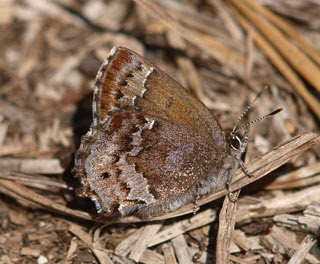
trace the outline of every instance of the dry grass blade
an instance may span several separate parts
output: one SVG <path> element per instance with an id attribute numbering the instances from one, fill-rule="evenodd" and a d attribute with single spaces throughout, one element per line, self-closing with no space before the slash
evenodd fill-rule
<path id="1" fill-rule="evenodd" d="M 240 53 L 224 44 L 217 41 L 215 39 L 208 35 L 200 33 L 185 27 L 180 24 L 160 5 L 152 1 L 144 0 L 135 0 L 136 3 L 144 9 L 146 10 L 149 15 L 157 19 L 170 30 L 174 31 L 177 34 L 202 50 L 207 54 L 220 61 L 228 64 L 235 71 L 239 71 L 233 66 L 244 62 L 244 57 Z"/>
<path id="2" fill-rule="evenodd" d="M 273 48 L 265 38 L 258 32 L 253 32 L 251 26 L 244 16 L 241 15 L 236 9 L 231 6 L 230 8 L 232 9 L 234 14 L 238 20 L 245 30 L 251 32 L 256 43 L 278 69 L 282 74 L 291 84 L 296 90 L 304 99 L 310 107 L 319 118 L 320 120 L 320 103 L 318 99 L 310 93 L 299 76 L 297 74 L 283 58 L 278 52 L 277 50 Z"/>
<path id="3" fill-rule="evenodd" d="M 239 1 L 231 0 L 234 5 L 243 13 L 262 34 L 269 40 L 295 69 L 307 80 L 320 92 L 320 71 L 318 67 L 311 60 L 286 38 L 282 32 L 268 21 L 249 7 L 247 1 Z"/>
<path id="4" fill-rule="evenodd" d="M 314 164 L 312 164 L 282 175 L 265 188 L 267 190 L 280 189 L 299 188 L 309 186 L 320 183 L 320 162 Z"/>
<path id="5" fill-rule="evenodd" d="M 69 232 L 73 233 L 75 235 L 85 243 L 91 250 L 97 258 L 98 259 L 100 264 L 111 264 L 113 263 L 111 259 L 109 257 L 106 251 L 102 249 L 101 249 L 99 245 L 97 246 L 92 242 L 92 238 L 91 234 L 88 233 L 83 230 L 82 227 L 76 224 L 72 224 L 69 229 Z"/>
<path id="6" fill-rule="evenodd" d="M 271 248 L 280 247 L 282 252 L 286 252 L 290 258 L 293 256 L 295 251 L 298 250 L 299 246 L 301 246 L 297 241 L 297 237 L 295 233 L 290 232 L 284 229 L 280 228 L 276 226 L 273 226 L 272 231 L 273 232 L 265 236 L 261 237 L 261 243 L 264 244 L 267 248 Z M 305 249 L 307 248 L 304 248 L 303 252 L 306 253 L 305 260 L 306 262 L 314 264 L 319 263 L 319 260 L 314 256 L 310 254 Z M 301 260 L 300 256 L 299 258 L 295 259 L 299 261 Z M 297 263 L 301 263 L 299 262 L 294 262 Z"/>
<path id="7" fill-rule="evenodd" d="M 319 51 L 317 50 L 308 43 L 298 34 L 296 30 L 289 25 L 286 21 L 282 19 L 272 12 L 260 5 L 256 2 L 252 0 L 247 0 L 247 3 L 256 10 L 258 11 L 269 19 L 275 25 L 291 38 L 300 48 L 302 50 L 316 62 L 320 65 L 320 58 Z"/>
<path id="8" fill-rule="evenodd" d="M 174 250 L 171 244 L 167 243 L 162 246 L 162 249 L 164 253 L 165 263 L 170 264 L 177 264 L 176 258 L 175 257 Z"/>
<path id="9" fill-rule="evenodd" d="M 91 215 L 85 212 L 70 209 L 49 199 L 42 195 L 40 195 L 30 189 L 23 186 L 14 182 L 6 180 L 0 180 L 0 188 L 5 190 L 11 193 L 14 198 L 28 201 L 33 203 L 34 206 L 56 212 L 66 215 L 77 217 L 83 219 L 91 220 L 93 219 Z"/>
<path id="10" fill-rule="evenodd" d="M 25 186 L 28 186 L 48 191 L 57 191 L 60 189 L 67 189 L 72 190 L 72 187 L 67 184 L 64 182 L 48 177 L 47 177 L 40 175 L 28 173 L 12 171 L 3 170 L 0 176 L 0 179 L 9 180 L 11 180 L 21 184 Z"/>
<path id="11" fill-rule="evenodd" d="M 10 170 L 21 171 L 25 173 L 51 174 L 59 174 L 63 173 L 64 169 L 62 168 L 58 159 L 17 159 L 5 158 L 1 158 L 0 161 L 0 166 L 3 170 L 6 169 Z"/>
<path id="12" fill-rule="evenodd" d="M 315 185 L 315 186 L 303 189 L 297 192 L 296 192 L 281 196 L 281 195 L 275 197 L 271 199 L 265 199 L 259 203 L 253 205 L 249 204 L 240 208 L 242 209 L 237 211 L 237 222 L 246 221 L 250 219 L 274 216 L 274 215 L 301 211 L 309 205 L 314 202 L 320 200 L 319 186 Z"/>
<path id="13" fill-rule="evenodd" d="M 246 1 L 235 1 L 231 0 L 232 4 L 244 15 L 264 36 L 291 65 L 295 70 L 299 73 L 311 84 L 320 92 L 320 71 L 316 64 L 311 60 L 292 43 L 283 33 L 264 18 L 249 7 L 246 3 Z M 304 87 L 300 81 L 300 85 L 294 86 L 307 102 L 314 111 L 320 117 L 320 109 L 318 100 L 311 95 Z M 291 75 L 288 79 L 292 83 L 294 83 L 294 76 L 292 76 L 292 72 L 286 69 L 286 75 Z M 268 48 L 264 43 L 263 47 Z M 284 64 L 280 67 L 284 69 Z M 260 40 L 260 45 L 262 44 L 262 40 Z M 284 72 L 282 69 L 282 74 Z M 275 65 L 279 65 L 278 63 Z"/>

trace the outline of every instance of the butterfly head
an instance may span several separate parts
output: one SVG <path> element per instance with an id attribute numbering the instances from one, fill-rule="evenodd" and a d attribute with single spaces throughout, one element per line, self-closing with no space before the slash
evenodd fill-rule
<path id="1" fill-rule="evenodd" d="M 236 133 L 233 131 L 227 133 L 227 140 L 229 145 L 232 150 L 239 153 L 243 153 L 245 150 L 248 143 L 248 129 L 246 129 L 243 135 L 238 134 L 240 133 Z"/>

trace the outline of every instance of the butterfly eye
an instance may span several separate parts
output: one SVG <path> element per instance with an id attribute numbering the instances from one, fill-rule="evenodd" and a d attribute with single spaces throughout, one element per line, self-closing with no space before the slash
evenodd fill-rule
<path id="1" fill-rule="evenodd" d="M 241 149 L 240 150 L 241 145 L 241 141 L 239 137 L 237 136 L 231 135 L 229 141 L 230 139 L 230 146 L 235 150 L 236 150 L 240 151 Z"/>

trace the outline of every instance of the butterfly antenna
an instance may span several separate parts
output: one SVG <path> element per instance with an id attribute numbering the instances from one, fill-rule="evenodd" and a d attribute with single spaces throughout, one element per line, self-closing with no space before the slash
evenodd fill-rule
<path id="1" fill-rule="evenodd" d="M 270 88 L 269 87 L 268 85 L 264 85 L 263 89 L 257 94 L 254 100 L 250 103 L 239 117 L 236 122 L 232 131 L 232 134 L 234 134 L 243 128 L 244 128 L 242 125 L 241 129 L 239 129 L 238 128 L 240 122 L 254 104 L 256 101 L 266 89 Z M 257 120 L 253 120 L 255 121 L 250 122 L 250 124 L 255 122 Z M 261 118 L 262 119 L 265 117 Z"/>
<path id="2" fill-rule="evenodd" d="M 275 110 L 270 113 L 265 115 L 250 122 L 245 124 L 237 129 L 236 131 L 233 131 L 233 133 L 237 133 L 241 130 L 246 128 L 253 124 L 262 120 L 266 118 L 277 114 L 282 111 L 283 111 L 283 108 L 279 108 Z"/>

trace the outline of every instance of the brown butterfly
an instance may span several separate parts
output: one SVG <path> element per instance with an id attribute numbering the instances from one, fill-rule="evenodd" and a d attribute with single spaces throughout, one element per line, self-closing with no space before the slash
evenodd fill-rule
<path id="1" fill-rule="evenodd" d="M 184 88 L 162 71 L 131 50 L 121 47 L 114 47 L 109 56 L 103 63 L 98 72 L 96 79 L 92 106 L 93 112 L 93 121 L 90 129 L 82 139 L 80 147 L 76 154 L 75 163 L 76 176 L 80 178 L 82 185 L 82 195 L 93 200 L 99 213 L 103 212 L 108 215 L 126 216 L 132 214 L 144 217 L 150 217 L 172 211 L 196 199 L 200 196 L 224 187 L 232 173 L 238 168 L 241 163 L 240 157 L 246 146 L 247 140 L 246 135 L 241 141 L 236 135 L 236 128 L 228 135 L 223 131 L 217 118 L 198 100 Z"/>

